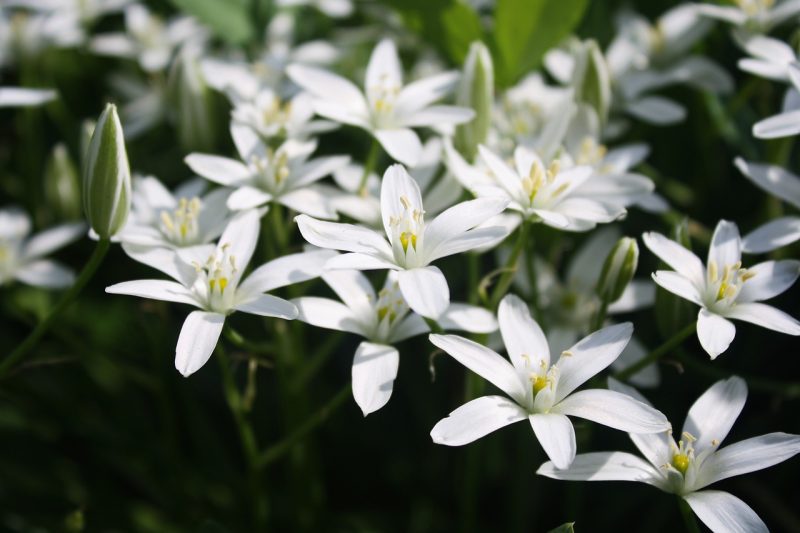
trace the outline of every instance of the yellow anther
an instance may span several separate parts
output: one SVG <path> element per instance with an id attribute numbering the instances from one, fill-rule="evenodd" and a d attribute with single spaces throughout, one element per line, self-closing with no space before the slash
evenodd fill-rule
<path id="1" fill-rule="evenodd" d="M 562 351 L 561 356 L 564 357 L 569 357 L 573 356 L 573 353 L 565 350 L 566 351 Z"/>
<path id="2" fill-rule="evenodd" d="M 411 208 L 411 203 L 409 199 L 404 195 L 399 197 L 399 199 L 403 207 L 403 208 L 407 210 Z"/>

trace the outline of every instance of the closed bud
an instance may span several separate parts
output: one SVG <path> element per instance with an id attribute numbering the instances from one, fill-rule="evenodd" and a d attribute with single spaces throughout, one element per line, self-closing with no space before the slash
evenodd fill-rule
<path id="1" fill-rule="evenodd" d="M 587 104 L 594 108 L 602 123 L 606 122 L 611 104 L 611 83 L 606 61 L 596 41 L 590 39 L 579 43 L 575 55 L 575 64 L 571 84 L 575 91 L 575 98 L 577 102 Z"/>
<path id="2" fill-rule="evenodd" d="M 171 69 L 169 76 L 169 96 L 172 102 L 171 111 L 171 117 L 176 128 L 180 145 L 186 151 L 211 151 L 215 144 L 217 129 L 216 124 L 216 95 L 208 86 L 202 74 L 198 60 L 200 51 L 195 47 L 187 45 L 181 51 Z"/>
<path id="3" fill-rule="evenodd" d="M 639 252 L 637 241 L 629 237 L 624 237 L 619 240 L 606 257 L 596 290 L 597 294 L 605 303 L 609 304 L 619 299 L 634 276 L 638 264 Z"/>
<path id="4" fill-rule="evenodd" d="M 75 220 L 81 218 L 81 200 L 79 172 L 71 158 L 66 147 L 63 143 L 59 143 L 54 148 L 46 164 L 44 188 L 45 202 L 49 212 L 54 215 L 54 220 Z"/>
<path id="5" fill-rule="evenodd" d="M 116 108 L 113 104 L 108 104 L 98 120 L 91 137 L 86 155 L 83 177 L 83 201 L 85 214 L 90 225 L 100 238 L 105 239 L 115 235 L 123 226 L 130 210 L 131 194 L 131 179 L 123 132 Z"/>
<path id="6" fill-rule="evenodd" d="M 471 121 L 457 126 L 455 134 L 455 146 L 468 161 L 473 161 L 477 153 L 477 146 L 486 142 L 490 127 L 492 107 L 494 100 L 494 72 L 491 56 L 486 46 L 481 42 L 473 42 L 469 50 L 456 96 L 457 105 L 475 110 L 475 118 Z"/>

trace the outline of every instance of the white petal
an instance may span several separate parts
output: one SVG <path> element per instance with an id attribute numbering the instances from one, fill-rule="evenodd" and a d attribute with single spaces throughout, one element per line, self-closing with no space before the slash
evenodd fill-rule
<path id="1" fill-rule="evenodd" d="M 529 421 L 540 444 L 557 469 L 564 469 L 569 467 L 576 455 L 576 440 L 573 425 L 565 415 L 554 414 L 534 414 L 529 416 Z"/>
<path id="2" fill-rule="evenodd" d="M 397 374 L 399 363 L 399 352 L 391 346 L 363 342 L 358 346 L 353 360 L 352 371 L 352 381 L 353 397 L 365 416 L 383 407 L 390 399 Z"/>
<path id="3" fill-rule="evenodd" d="M 623 291 L 622 295 L 608 307 L 608 314 L 624 313 L 636 311 L 652 306 L 655 302 L 656 288 L 653 284 L 647 281 L 642 281 L 633 279 L 626 287 Z"/>
<path id="4" fill-rule="evenodd" d="M 702 347 L 709 355 L 713 359 L 727 350 L 735 335 L 735 326 L 728 320 L 717 314 L 711 312 L 704 308 L 701 308 L 698 315 L 697 328 L 697 333 L 698 339 Z"/>
<path id="5" fill-rule="evenodd" d="M 350 156 L 333 156 L 329 157 L 323 157 L 314 159 L 304 164 L 298 171 L 298 177 L 292 182 L 292 187 L 299 187 L 313 183 L 326 176 L 347 165 L 350 160 Z"/>
<path id="6" fill-rule="evenodd" d="M 365 79 L 365 87 L 368 94 L 375 89 L 379 89 L 383 87 L 402 87 L 402 69 L 396 48 L 392 40 L 388 39 L 382 39 L 372 51 L 366 70 Z"/>
<path id="7" fill-rule="evenodd" d="M 719 491 L 700 491 L 683 496 L 694 512 L 707 527 L 714 533 L 769 533 L 768 528 L 753 510 L 741 500 L 727 492 Z"/>
<path id="8" fill-rule="evenodd" d="M 158 270 L 166 274 L 179 282 L 184 286 L 189 287 L 196 279 L 197 273 L 191 262 L 195 260 L 200 263 L 204 263 L 214 252 L 215 248 L 213 244 L 198 246 L 180 250 L 180 253 L 170 249 L 124 243 L 122 247 L 126 254 L 134 260 Z"/>
<path id="9" fill-rule="evenodd" d="M 393 232 L 392 221 L 396 219 L 401 219 L 408 204 L 409 210 L 423 212 L 422 196 L 418 183 L 413 179 L 402 165 L 390 165 L 384 174 L 380 193 L 381 213 L 385 232 L 390 239 Z"/>
<path id="10" fill-rule="evenodd" d="M 499 305 L 498 312 L 498 319 L 503 341 L 511 361 L 518 370 L 545 368 L 550 367 L 550 349 L 546 338 L 540 326 L 531 316 L 527 304 L 515 295 L 509 294 L 503 298 Z"/>
<path id="11" fill-rule="evenodd" d="M 701 295 L 697 287 L 687 278 L 677 272 L 671 271 L 657 271 L 652 274 L 652 279 L 660 286 L 670 292 L 680 297 L 690 301 L 698 305 L 702 305 L 702 300 Z"/>
<path id="12" fill-rule="evenodd" d="M 373 305 L 376 300 L 376 294 L 369 280 L 362 273 L 352 270 L 330 270 L 322 273 L 322 278 L 347 306 L 360 317 L 370 317 L 375 313 Z"/>
<path id="13" fill-rule="evenodd" d="M 697 454 L 712 446 L 717 446 L 724 440 L 742 409 L 747 397 L 747 385 L 741 378 L 734 376 L 725 380 L 718 381 L 697 399 L 690 409 L 683 427 L 683 432 L 687 432 L 697 439 L 692 446 Z M 716 440 L 716 445 L 711 443 Z"/>
<path id="14" fill-rule="evenodd" d="M 469 230 L 483 223 L 502 212 L 509 203 L 505 198 L 478 198 L 478 199 L 462 202 L 446 210 L 435 218 L 426 226 L 423 240 L 426 256 L 439 258 L 444 256 L 439 253 L 439 247 L 446 247 L 449 240 L 460 237 Z"/>
<path id="15" fill-rule="evenodd" d="M 748 162 L 741 158 L 736 158 L 734 162 L 738 169 L 757 186 L 769 193 L 791 204 L 795 207 L 800 209 L 800 177 L 777 165 L 760 164 L 756 163 Z"/>
<path id="16" fill-rule="evenodd" d="M 58 289 L 68 287 L 74 283 L 75 276 L 72 270 L 54 261 L 48 260 L 39 260 L 26 264 L 21 267 L 14 273 L 14 277 L 18 280 L 29 285 L 34 286 L 52 289 Z"/>
<path id="17" fill-rule="evenodd" d="M 441 327 L 446 330 L 460 330 L 475 333 L 490 333 L 496 331 L 498 326 L 497 321 L 492 313 L 486 309 L 471 305 L 456 303 L 451 303 L 444 313 L 439 317 L 438 322 Z"/>
<path id="18" fill-rule="evenodd" d="M 450 299 L 449 289 L 447 281 L 441 271 L 437 267 L 430 266 L 423 268 L 417 268 L 398 272 L 398 281 L 403 297 L 413 311 L 425 317 L 436 319 L 447 309 Z"/>
<path id="19" fill-rule="evenodd" d="M 313 279 L 320 276 L 327 261 L 336 255 L 334 252 L 326 250 L 316 250 L 287 255 L 271 261 L 257 268 L 239 286 L 238 292 L 263 293 L 281 287 Z"/>
<path id="20" fill-rule="evenodd" d="M 402 88 L 395 102 L 395 108 L 398 115 L 405 116 L 425 107 L 447 95 L 453 88 L 458 81 L 459 73 L 455 72 L 444 72 L 412 82 Z"/>
<path id="21" fill-rule="evenodd" d="M 726 317 L 746 321 L 771 330 L 796 336 L 800 334 L 800 323 L 794 318 L 782 311 L 772 306 L 760 303 L 739 303 L 726 312 Z"/>
<path id="22" fill-rule="evenodd" d="M 441 106 L 433 106 L 422 109 L 402 118 L 402 125 L 406 127 L 440 127 L 446 125 L 462 124 L 468 122 L 474 118 L 475 114 L 474 110 L 463 107 L 439 105 Z"/>
<path id="23" fill-rule="evenodd" d="M 221 314 L 202 311 L 194 311 L 187 316 L 180 333 L 176 349 L 175 368 L 186 378 L 201 368 L 209 359 L 215 348 L 224 325 L 225 316 Z"/>
<path id="24" fill-rule="evenodd" d="M 367 335 L 356 318 L 352 310 L 342 303 L 327 298 L 311 297 L 302 297 L 291 300 L 298 310 L 297 319 L 317 327 L 353 333 L 363 336 Z"/>
<path id="25" fill-rule="evenodd" d="M 387 241 L 378 233 L 365 227 L 348 224 L 329 222 L 317 220 L 306 215 L 300 215 L 295 218 L 302 236 L 310 243 L 322 248 L 362 253 L 388 259 L 392 258 L 392 251 Z"/>
<path id="26" fill-rule="evenodd" d="M 472 442 L 509 424 L 523 420 L 527 417 L 527 412 L 510 400 L 500 396 L 484 396 L 473 400 L 463 405 L 438 422 L 431 431 L 431 437 L 434 443 L 452 446 L 461 446 Z"/>
<path id="27" fill-rule="evenodd" d="M 629 341 L 633 332 L 633 326 L 629 322 L 604 328 L 586 337 L 562 354 L 557 363 L 559 374 L 554 400 L 556 404 L 585 382 L 607 367 L 617 358 Z"/>
<path id="28" fill-rule="evenodd" d="M 397 129 L 382 129 L 374 131 L 373 134 L 390 157 L 401 163 L 412 167 L 416 166 L 422 153 L 422 145 L 420 140 L 416 133 L 412 130 L 407 128 L 401 128 Z"/>
<path id="29" fill-rule="evenodd" d="M 760 139 L 770 139 L 788 137 L 800 133 L 800 110 L 795 110 L 778 114 L 757 122 L 753 127 L 753 135 Z"/>
<path id="30" fill-rule="evenodd" d="M 34 89 L 18 87 L 0 87 L 0 108 L 7 107 L 19 107 L 38 106 L 53 100 L 57 97 L 57 91 L 49 89 Z"/>
<path id="31" fill-rule="evenodd" d="M 185 157 L 184 162 L 197 174 L 216 183 L 227 186 L 232 186 L 237 184 L 246 179 L 250 176 L 250 172 L 247 167 L 240 162 L 229 158 L 204 154 L 194 153 Z"/>
<path id="32" fill-rule="evenodd" d="M 237 286 L 240 278 L 247 267 L 253 254 L 258 238 L 260 227 L 260 215 L 256 210 L 240 211 L 228 224 L 219 239 L 217 250 L 221 257 L 223 249 L 235 262 L 236 269 L 230 277 L 229 282 L 233 287 Z"/>
<path id="33" fill-rule="evenodd" d="M 368 270 L 397 269 L 398 267 L 395 263 L 389 260 L 362 253 L 346 253 L 331 258 L 325 265 L 325 270 Z"/>
<path id="34" fill-rule="evenodd" d="M 318 68 L 295 64 L 287 67 L 286 73 L 292 80 L 312 95 L 320 100 L 341 108 L 345 111 L 365 118 L 368 113 L 366 100 L 361 92 L 354 84 L 342 77 Z"/>
<path id="35" fill-rule="evenodd" d="M 748 269 L 748 273 L 753 275 L 743 285 L 737 297 L 737 302 L 750 302 L 766 300 L 785 292 L 794 284 L 800 274 L 800 261 L 794 260 L 783 260 L 779 261 L 768 261 L 760 263 Z"/>
<path id="36" fill-rule="evenodd" d="M 622 452 L 596 452 L 577 455 L 569 467 L 565 469 L 557 469 L 553 463 L 549 461 L 541 465 L 536 473 L 552 479 L 575 481 L 636 481 L 658 486 L 659 475 L 649 464 L 633 454 Z"/>
<path id="37" fill-rule="evenodd" d="M 643 233 L 643 241 L 650 251 L 657 256 L 674 270 L 689 279 L 698 287 L 704 286 L 705 280 L 705 269 L 700 259 L 693 253 L 674 241 L 667 238 L 659 233 L 651 232 Z"/>
<path id="38" fill-rule="evenodd" d="M 764 469 L 787 460 L 800 452 L 800 436 L 783 433 L 771 433 L 764 435 L 747 439 L 722 448 L 708 458 L 702 465 L 702 471 L 704 486 L 732 477 Z"/>
<path id="39" fill-rule="evenodd" d="M 440 258 L 465 252 L 470 250 L 481 251 L 486 251 L 498 245 L 513 231 L 520 220 L 516 215 L 513 219 L 494 220 L 498 217 L 489 220 L 486 224 L 496 221 L 500 223 L 506 222 L 510 220 L 513 224 L 505 226 L 495 226 L 479 227 L 466 232 L 457 237 L 453 237 L 445 242 L 439 244 L 432 253 L 428 251 L 427 241 L 425 245 L 426 262 L 432 262 Z"/>
<path id="40" fill-rule="evenodd" d="M 718 269 L 722 270 L 727 266 L 735 264 L 741 260 L 741 240 L 738 228 L 735 223 L 724 220 L 720 220 L 717 225 L 713 234 L 708 255 L 708 264 L 715 262 Z"/>
<path id="41" fill-rule="evenodd" d="M 106 288 L 106 292 L 112 294 L 118 294 L 136 296 L 149 299 L 153 299 L 187 304 L 200 307 L 198 303 L 190 291 L 182 285 L 175 282 L 164 280 L 136 280 L 116 284 Z"/>
<path id="42" fill-rule="evenodd" d="M 630 103 L 625 107 L 625 111 L 637 118 L 651 124 L 660 125 L 668 125 L 683 121 L 686 115 L 686 109 L 673 101 L 659 96 L 647 96 Z"/>
<path id="43" fill-rule="evenodd" d="M 522 182 L 518 174 L 493 152 L 483 145 L 478 146 L 480 156 L 497 181 L 507 192 L 513 198 L 519 198 L 525 194 L 522 188 Z M 524 156 L 532 161 L 538 159 L 533 153 L 522 147 L 518 147 L 515 152 L 517 162 Z"/>
<path id="44" fill-rule="evenodd" d="M 595 389 L 590 389 L 573 393 L 554 406 L 551 411 L 563 414 L 587 419 L 597 423 L 623 431 L 638 434 L 658 433 L 665 432 L 671 427 L 665 416 L 659 411 L 650 406 L 636 400 L 630 396 L 609 390 Z"/>
<path id="45" fill-rule="evenodd" d="M 401 322 L 396 324 L 392 327 L 388 337 L 387 342 L 394 344 L 415 336 L 430 332 L 429 327 L 422 317 L 414 313 L 409 313 Z"/>
<path id="46" fill-rule="evenodd" d="M 272 195 L 255 187 L 249 185 L 245 185 L 238 188 L 228 197 L 226 204 L 229 210 L 237 211 L 251 209 L 261 206 L 269 202 L 273 199 Z"/>
<path id="47" fill-rule="evenodd" d="M 459 336 L 431 334 L 429 338 L 433 344 L 447 353 L 463 365 L 508 394 L 518 402 L 522 402 L 526 397 L 527 393 L 516 371 L 509 361 L 490 349 L 484 346 Z"/>
<path id="48" fill-rule="evenodd" d="M 743 252 L 753 254 L 767 253 L 800 240 L 800 217 L 788 216 L 770 221 L 752 231 L 743 237 L 742 244 Z"/>
<path id="49" fill-rule="evenodd" d="M 48 254 L 74 241 L 83 236 L 86 230 L 86 226 L 83 222 L 58 226 L 44 231 L 34 236 L 28 240 L 23 251 L 23 255 L 28 259 L 38 258 Z"/>
<path id="50" fill-rule="evenodd" d="M 320 185 L 312 185 L 283 194 L 277 200 L 282 204 L 298 213 L 303 213 L 316 218 L 329 219 L 334 219 L 338 218 L 333 199 L 328 187 Z"/>
<path id="51" fill-rule="evenodd" d="M 233 308 L 239 311 L 266 317 L 275 317 L 290 320 L 297 318 L 298 311 L 294 304 L 284 299 L 267 294 L 262 294 L 235 305 Z"/>

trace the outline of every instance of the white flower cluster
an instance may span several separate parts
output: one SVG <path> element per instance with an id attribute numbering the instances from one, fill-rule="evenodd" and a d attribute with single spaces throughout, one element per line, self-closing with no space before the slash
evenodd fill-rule
<path id="1" fill-rule="evenodd" d="M 492 59 L 485 47 L 476 43 L 460 72 L 425 63 L 404 69 L 395 36 L 378 39 L 363 70 L 350 63 L 361 38 L 296 42 L 299 4 L 312 5 L 328 17 L 351 17 L 358 7 L 347 0 L 280 1 L 259 50 L 215 49 L 209 30 L 190 16 L 162 19 L 134 0 L 8 0 L 0 10 L 0 65 L 22 60 L 46 47 L 73 47 L 134 62 L 108 81 L 122 98 L 121 119 L 127 139 L 135 138 L 168 119 L 176 128 L 188 169 L 197 176 L 171 191 L 153 175 L 134 177 L 128 221 L 113 237 L 129 257 L 171 278 L 117 282 L 107 292 L 193 305 L 176 341 L 175 366 L 186 377 L 208 362 L 234 311 L 300 322 L 361 337 L 352 360 L 352 393 L 365 416 L 382 408 L 391 398 L 404 340 L 419 335 L 504 393 L 473 398 L 438 422 L 430 432 L 435 444 L 462 446 L 514 422 L 527 420 L 549 459 L 537 473 L 554 479 L 640 481 L 680 496 L 713 532 L 768 530 L 752 509 L 730 493 L 705 488 L 723 479 L 772 466 L 800 452 L 800 436 L 772 433 L 720 447 L 747 398 L 746 380 L 733 376 L 715 383 L 692 405 L 677 444 L 668 419 L 629 384 L 654 388 L 661 382 L 657 359 L 671 348 L 649 352 L 630 322 L 615 323 L 609 317 L 653 306 L 658 286 L 700 308 L 683 337 L 694 333 L 711 360 L 728 350 L 735 337 L 735 319 L 794 336 L 800 335 L 800 321 L 764 302 L 789 290 L 800 275 L 800 260 L 783 258 L 750 263 L 746 254 L 766 254 L 800 240 L 800 216 L 779 216 L 741 237 L 736 223 L 722 219 L 715 225 L 704 263 L 680 238 L 647 231 L 641 241 L 665 265 L 648 279 L 632 279 L 639 256 L 635 238 L 615 249 L 628 209 L 640 209 L 646 221 L 673 211 L 644 164 L 652 148 L 646 142 L 618 142 L 634 129 L 682 123 L 688 108 L 660 91 L 679 84 L 716 96 L 734 91 L 734 79 L 718 64 L 694 51 L 718 20 L 731 25 L 733 42 L 747 55 L 737 63 L 744 72 L 787 86 L 781 112 L 756 122 L 751 133 L 758 139 L 785 138 L 800 134 L 800 61 L 793 47 L 767 33 L 800 17 L 800 0 L 737 0 L 731 5 L 683 3 L 652 22 L 628 9 L 618 15 L 616 36 L 604 50 L 595 42 L 571 38 L 544 54 L 543 66 L 495 96 Z M 63 225 L 28 238 L 32 222 L 14 206 L 0 211 L 0 285 L 14 280 L 50 288 L 67 287 L 74 279 L 69 269 L 42 257 L 86 232 L 83 224 Z M 737 157 L 733 165 L 761 189 L 800 210 L 800 179 L 782 164 L 753 162 Z M 646 460 L 625 452 L 578 453 L 572 416 L 627 432 Z M 459 263 L 479 271 L 493 260 L 500 267 L 469 288 L 470 304 L 450 301 Z M 9 87 L 0 89 L 0 106 L 40 105 L 56 98 L 56 92 Z M 320 277 L 338 299 L 294 291 L 285 299 L 267 293 Z M 571 244 L 590 231 L 561 272 L 553 258 L 567 248 L 537 249 L 544 234 Z M 91 32 L 99 17 L 123 13 L 125 30 L 108 33 Z M 231 110 L 227 128 L 217 125 L 209 100 L 225 98 Z M 379 291 L 363 271 L 385 271 Z M 229 132 L 234 150 L 222 151 L 219 132 Z M 609 367 L 618 373 L 607 384 L 596 377 Z M 305 242 L 290 242 L 296 230 Z"/>

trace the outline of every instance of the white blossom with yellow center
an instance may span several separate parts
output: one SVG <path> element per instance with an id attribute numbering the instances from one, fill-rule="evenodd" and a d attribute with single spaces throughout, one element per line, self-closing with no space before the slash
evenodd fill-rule
<path id="1" fill-rule="evenodd" d="M 237 102 L 231 114 L 233 122 L 250 127 L 264 139 L 280 138 L 300 140 L 306 140 L 311 136 L 334 129 L 338 126 L 331 121 L 313 119 L 314 113 L 312 98 L 308 93 L 300 93 L 288 100 L 282 100 L 279 95 L 269 88 L 263 88 L 256 95 L 254 99 Z"/>
<path id="2" fill-rule="evenodd" d="M 697 333 L 700 343 L 712 359 L 727 350 L 735 335 L 735 326 L 728 319 L 743 320 L 776 331 L 792 335 L 800 335 L 800 322 L 778 309 L 760 302 L 781 294 L 792 286 L 800 274 L 800 261 L 794 260 L 766 261 L 749 268 L 742 268 L 741 256 L 742 242 L 737 226 L 732 222 L 721 220 L 715 229 L 708 255 L 707 266 L 689 250 L 657 233 L 645 233 L 643 239 L 648 248 L 675 271 L 653 272 L 653 279 L 665 289 L 700 306 L 697 325 Z"/>
<path id="3" fill-rule="evenodd" d="M 751 34 L 766 34 L 774 28 L 784 23 L 795 19 L 800 12 L 800 1 L 796 0 L 732 0 L 729 5 L 721 5 L 710 3 L 695 4 L 698 12 L 708 17 L 724 21 L 741 28 Z"/>
<path id="4" fill-rule="evenodd" d="M 544 463 L 536 473 L 555 479 L 578 481 L 634 481 L 648 484 L 683 498 L 702 522 L 715 533 L 768 533 L 768 527 L 745 502 L 727 492 L 706 489 L 710 485 L 728 478 L 764 469 L 789 459 L 800 452 L 800 436 L 777 432 L 751 438 L 723 447 L 721 445 L 743 408 L 747 397 L 747 387 L 744 380 L 736 376 L 717 382 L 698 398 L 691 407 L 686 418 L 680 440 L 676 443 L 670 432 L 646 435 L 632 433 L 628 435 L 645 459 L 626 452 L 596 452 L 577 455 L 571 466 L 565 469 L 552 462 Z M 633 388 L 609 378 L 609 388 L 649 406 L 648 401 Z"/>

